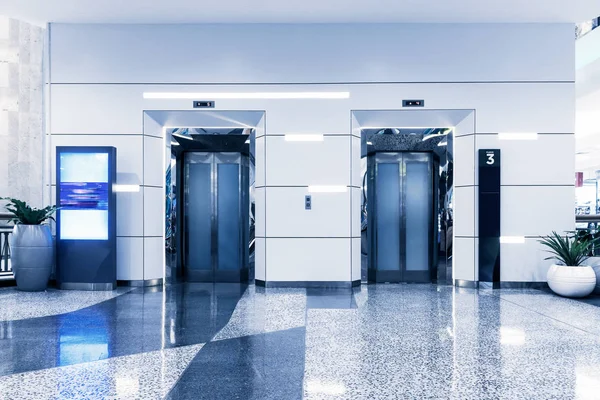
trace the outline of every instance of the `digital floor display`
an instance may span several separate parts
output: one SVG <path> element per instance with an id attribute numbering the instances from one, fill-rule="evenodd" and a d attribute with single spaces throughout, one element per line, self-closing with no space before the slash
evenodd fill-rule
<path id="1" fill-rule="evenodd" d="M 113 186 L 116 176 L 116 149 L 112 147 L 57 147 L 56 161 L 57 175 L 57 204 L 58 208 L 57 229 L 57 281 L 62 289 L 81 289 L 100 290 L 111 289 L 116 286 L 116 197 L 113 191 Z"/>

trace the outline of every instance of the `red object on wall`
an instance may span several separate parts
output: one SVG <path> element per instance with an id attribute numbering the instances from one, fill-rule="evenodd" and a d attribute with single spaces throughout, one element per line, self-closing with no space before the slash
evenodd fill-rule
<path id="1" fill-rule="evenodd" d="M 576 172 L 575 175 L 576 187 L 582 187 L 583 185 L 583 172 Z"/>

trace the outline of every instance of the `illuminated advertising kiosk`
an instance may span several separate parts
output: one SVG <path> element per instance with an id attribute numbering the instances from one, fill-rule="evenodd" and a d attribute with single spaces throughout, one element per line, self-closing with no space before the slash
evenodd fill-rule
<path id="1" fill-rule="evenodd" d="M 113 290 L 116 286 L 116 198 L 113 188 L 116 177 L 116 149 L 112 147 L 57 147 L 56 156 L 56 194 L 58 210 L 57 215 L 57 259 L 56 278 L 59 288 L 81 290 Z"/>

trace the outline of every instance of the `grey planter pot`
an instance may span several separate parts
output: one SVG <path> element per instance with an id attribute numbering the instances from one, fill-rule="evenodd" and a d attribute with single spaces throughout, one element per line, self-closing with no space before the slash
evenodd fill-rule
<path id="1" fill-rule="evenodd" d="M 590 265 L 591 265 L 594 272 L 596 276 L 596 284 L 595 288 L 593 292 L 595 294 L 600 294 L 600 257 L 591 257 L 585 262 Z"/>
<path id="2" fill-rule="evenodd" d="M 10 246 L 11 250 L 11 263 L 18 289 L 25 291 L 41 291 L 46 289 L 51 272 L 54 258 L 54 247 L 50 227 L 47 225 L 16 225 L 11 236 Z"/>

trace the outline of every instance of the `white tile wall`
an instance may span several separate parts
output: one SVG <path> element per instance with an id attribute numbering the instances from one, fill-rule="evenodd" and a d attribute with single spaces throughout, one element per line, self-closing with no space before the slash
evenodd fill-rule
<path id="1" fill-rule="evenodd" d="M 255 194 L 255 235 L 258 237 L 265 237 L 265 215 L 266 217 L 265 202 L 266 188 L 256 188 L 254 192 Z"/>
<path id="2" fill-rule="evenodd" d="M 454 237 L 453 256 L 453 279 L 457 279 L 471 281 L 476 281 L 475 265 L 475 261 L 474 257 L 475 253 L 475 239 L 469 238 L 458 238 Z"/>
<path id="3" fill-rule="evenodd" d="M 311 185 L 350 185 L 350 147 L 351 143 L 350 136 L 325 136 L 323 142 L 289 142 L 282 136 L 267 136 L 266 151 L 266 159 L 267 171 L 266 184 L 270 186 L 284 185 L 288 186 Z"/>
<path id="4" fill-rule="evenodd" d="M 362 178 L 363 180 L 362 172 L 361 149 L 361 139 L 357 137 L 353 136 L 351 137 L 352 145 L 352 186 L 362 186 Z"/>
<path id="5" fill-rule="evenodd" d="M 362 199 L 362 188 L 350 188 L 352 195 L 352 237 L 360 237 L 361 233 L 361 214 L 360 210 Z M 358 213 L 357 210 L 357 204 L 358 206 Z"/>
<path id="6" fill-rule="evenodd" d="M 143 187 L 144 207 L 144 236 L 164 236 L 164 217 L 165 193 L 162 188 L 148 187 Z"/>
<path id="7" fill-rule="evenodd" d="M 475 150 L 475 136 L 473 135 L 457 137 L 453 138 L 454 170 L 454 186 L 475 185 L 475 171 L 476 165 L 474 148 Z"/>
<path id="8" fill-rule="evenodd" d="M 525 244 L 501 244 L 501 281 L 506 281 L 513 282 L 518 281 L 533 282 L 546 281 L 547 271 L 553 260 L 543 260 L 550 256 L 536 239 L 526 239 Z"/>
<path id="9" fill-rule="evenodd" d="M 476 188 L 472 186 L 468 187 L 454 187 L 454 236 L 464 236 L 471 237 L 475 236 L 475 225 L 476 219 L 475 200 Z"/>
<path id="10" fill-rule="evenodd" d="M 351 251 L 352 257 L 351 256 L 352 268 L 352 281 L 361 280 L 361 238 L 352 238 L 352 247 Z"/>
<path id="11" fill-rule="evenodd" d="M 120 192 L 116 194 L 117 200 L 117 236 L 143 236 L 144 216 L 144 199 L 143 188 L 138 192 Z"/>
<path id="12" fill-rule="evenodd" d="M 128 90 L 121 85 L 52 85 L 51 98 L 50 118 L 51 124 L 50 129 L 53 134 L 142 134 L 142 121 L 143 99 L 140 90 Z"/>
<path id="13" fill-rule="evenodd" d="M 530 187 L 501 187 L 501 233 L 505 236 L 528 236 L 549 235 L 553 230 L 560 233 L 576 229 L 574 213 L 575 195 L 574 187 L 546 186 L 532 186 Z"/>
<path id="14" fill-rule="evenodd" d="M 162 237 L 154 238 L 148 238 L 144 238 L 144 280 L 159 279 L 164 277 L 164 240 Z"/>
<path id="15" fill-rule="evenodd" d="M 351 220 L 350 205 L 350 190 L 343 193 L 309 193 L 312 197 L 312 210 L 305 210 L 305 196 L 309 194 L 307 188 L 277 187 L 267 187 L 266 192 L 267 200 L 266 237 L 350 237 L 350 224 Z"/>
<path id="16" fill-rule="evenodd" d="M 256 138 L 255 143 L 255 187 L 265 186 L 265 145 L 266 139 L 264 136 Z"/>
<path id="17" fill-rule="evenodd" d="M 291 239 L 269 238 L 266 241 L 267 269 L 267 281 L 340 281 L 349 282 L 351 278 L 350 239 Z"/>
<path id="18" fill-rule="evenodd" d="M 549 135 L 538 135 L 538 140 L 499 140 L 497 135 L 476 135 L 476 149 L 501 149 L 501 185 L 570 185 L 574 184 L 575 162 L 575 136 L 567 134 Z"/>
<path id="19" fill-rule="evenodd" d="M 154 186 L 164 186 L 165 175 L 164 162 L 165 151 L 164 148 L 164 140 L 161 138 L 157 138 L 148 136 L 144 136 L 143 140 L 144 142 L 144 184 Z"/>
<path id="20" fill-rule="evenodd" d="M 256 238 L 255 243 L 255 279 L 265 281 L 266 271 L 266 263 L 265 265 L 266 257 L 266 251 L 265 247 L 266 239 L 262 238 Z"/>
<path id="21" fill-rule="evenodd" d="M 119 237 L 117 239 L 117 280 L 143 280 L 144 248 L 144 243 L 143 238 Z"/>

